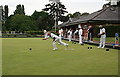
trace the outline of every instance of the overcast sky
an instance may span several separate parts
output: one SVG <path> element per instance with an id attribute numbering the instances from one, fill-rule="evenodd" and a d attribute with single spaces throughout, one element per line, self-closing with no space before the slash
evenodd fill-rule
<path id="1" fill-rule="evenodd" d="M 82 13 L 85 12 L 91 13 L 99 10 L 102 8 L 103 4 L 107 3 L 109 1 L 103 0 L 60 0 L 66 7 L 68 12 L 71 13 L 78 12 L 78 11 Z M 0 0 L 0 5 L 8 5 L 9 7 L 9 15 L 13 14 L 14 10 L 16 9 L 16 5 L 21 4 L 23 4 L 25 7 L 25 11 L 26 15 L 30 15 L 34 13 L 32 12 L 36 11 L 34 10 L 41 11 L 44 7 L 45 9 L 45 5 L 49 3 L 49 0 Z"/>

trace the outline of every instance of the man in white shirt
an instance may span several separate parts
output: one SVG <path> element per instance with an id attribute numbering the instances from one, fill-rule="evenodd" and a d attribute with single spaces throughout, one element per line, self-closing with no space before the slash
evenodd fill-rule
<path id="1" fill-rule="evenodd" d="M 49 38 L 47 36 L 47 31 L 43 29 L 42 31 L 44 32 L 45 39 Z"/>
<path id="2" fill-rule="evenodd" d="M 76 31 L 74 33 L 74 39 L 75 41 L 75 36 L 78 31 L 78 28 L 76 28 Z"/>
<path id="3" fill-rule="evenodd" d="M 69 43 L 70 41 L 71 43 L 72 37 L 72 30 L 71 28 L 68 32 Z"/>
<path id="4" fill-rule="evenodd" d="M 59 27 L 58 26 L 59 32 L 58 31 L 59 35 L 59 39 L 60 37 L 59 41 L 62 41 L 63 29 Z"/>
<path id="5" fill-rule="evenodd" d="M 83 31 L 81 26 L 79 25 L 78 24 L 79 32 L 79 44 L 80 44 L 84 43 L 82 41 L 82 37 Z"/>
<path id="6" fill-rule="evenodd" d="M 57 41 L 64 46 L 67 46 L 67 48 L 69 44 L 63 43 L 65 42 L 60 41 L 60 38 L 56 35 L 52 33 L 49 32 L 47 33 L 49 37 L 50 34 L 51 38 L 53 38 L 53 50 L 57 50 L 56 43 Z"/>
<path id="7" fill-rule="evenodd" d="M 61 34 L 62 32 L 61 36 L 63 37 L 63 29 L 61 27 Z"/>
<path id="8" fill-rule="evenodd" d="M 102 37 L 100 39 L 100 44 L 98 48 L 104 48 L 105 46 L 106 34 L 106 32 L 105 27 L 104 29 L 102 25 L 99 26 L 100 30 L 100 33 L 97 35 Z"/>

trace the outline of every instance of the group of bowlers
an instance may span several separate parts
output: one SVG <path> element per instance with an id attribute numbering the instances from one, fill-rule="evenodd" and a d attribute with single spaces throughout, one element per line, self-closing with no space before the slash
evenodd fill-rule
<path id="1" fill-rule="evenodd" d="M 62 42 L 62 39 L 64 36 L 63 32 L 64 33 L 62 28 L 58 27 L 59 31 L 58 32 L 59 36 L 55 35 L 54 33 L 48 32 L 45 30 L 43 30 L 45 38 L 43 39 L 45 40 L 49 38 L 50 36 L 53 40 L 53 50 L 57 50 L 56 43 L 56 42 L 60 42 L 57 44 L 60 44 L 64 46 L 67 46 L 68 48 L 69 44 Z M 82 44 L 83 42 L 82 38 L 83 34 L 83 30 L 81 26 L 79 24 L 77 29 L 76 27 L 76 31 L 73 32 L 71 28 L 67 31 L 66 29 L 66 33 L 65 31 L 66 35 L 68 35 L 69 42 L 73 41 L 72 40 L 72 35 L 75 37 L 73 39 L 75 40 L 76 39 L 75 36 L 78 32 L 79 38 L 79 44 Z M 99 31 L 98 35 L 100 38 L 100 45 L 96 48 L 104 48 L 105 46 L 106 34 L 106 32 L 105 27 L 104 29 L 102 25 L 100 25 L 99 27 L 100 29 L 100 33 Z M 88 30 L 89 35 L 87 36 L 91 36 L 92 35 L 90 31 L 91 25 L 88 29 Z"/>

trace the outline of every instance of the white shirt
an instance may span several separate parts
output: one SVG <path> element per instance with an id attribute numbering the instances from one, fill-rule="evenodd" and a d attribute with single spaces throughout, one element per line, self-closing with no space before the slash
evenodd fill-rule
<path id="1" fill-rule="evenodd" d="M 83 32 L 82 29 L 79 29 L 79 35 L 82 35 Z"/>
<path id="2" fill-rule="evenodd" d="M 70 37 L 71 35 L 72 37 L 72 31 L 69 30 L 68 32 Z"/>
<path id="3" fill-rule="evenodd" d="M 77 30 L 73 33 L 75 34 L 79 31 Z"/>
<path id="4" fill-rule="evenodd" d="M 63 35 L 63 29 L 61 27 L 62 37 Z"/>
<path id="5" fill-rule="evenodd" d="M 61 27 L 61 32 L 63 32 L 63 29 Z"/>
<path id="6" fill-rule="evenodd" d="M 102 34 L 104 32 L 105 33 L 105 28 L 101 28 L 103 29 L 100 29 L 100 34 Z M 106 34 L 104 34 L 104 35 L 105 35 Z"/>
<path id="7" fill-rule="evenodd" d="M 61 36 L 62 35 L 62 31 L 60 29 L 59 31 L 59 35 Z"/>
<path id="8" fill-rule="evenodd" d="M 59 31 L 59 35 L 62 36 L 63 36 L 63 29 L 60 29 Z"/>
<path id="9" fill-rule="evenodd" d="M 56 35 L 52 33 L 50 34 L 53 39 L 55 36 L 55 39 L 59 39 L 60 38 Z"/>

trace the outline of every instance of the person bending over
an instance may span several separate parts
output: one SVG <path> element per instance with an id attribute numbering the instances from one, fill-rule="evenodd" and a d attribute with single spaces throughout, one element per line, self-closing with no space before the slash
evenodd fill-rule
<path id="1" fill-rule="evenodd" d="M 61 45 L 69 47 L 67 46 L 70 45 L 65 43 L 61 41 L 60 42 L 60 37 L 59 37 L 53 33 L 48 32 L 47 35 L 48 33 L 48 37 L 49 35 L 52 39 L 53 37 L 53 50 L 57 50 L 56 43 L 57 42 L 59 42 Z"/>

